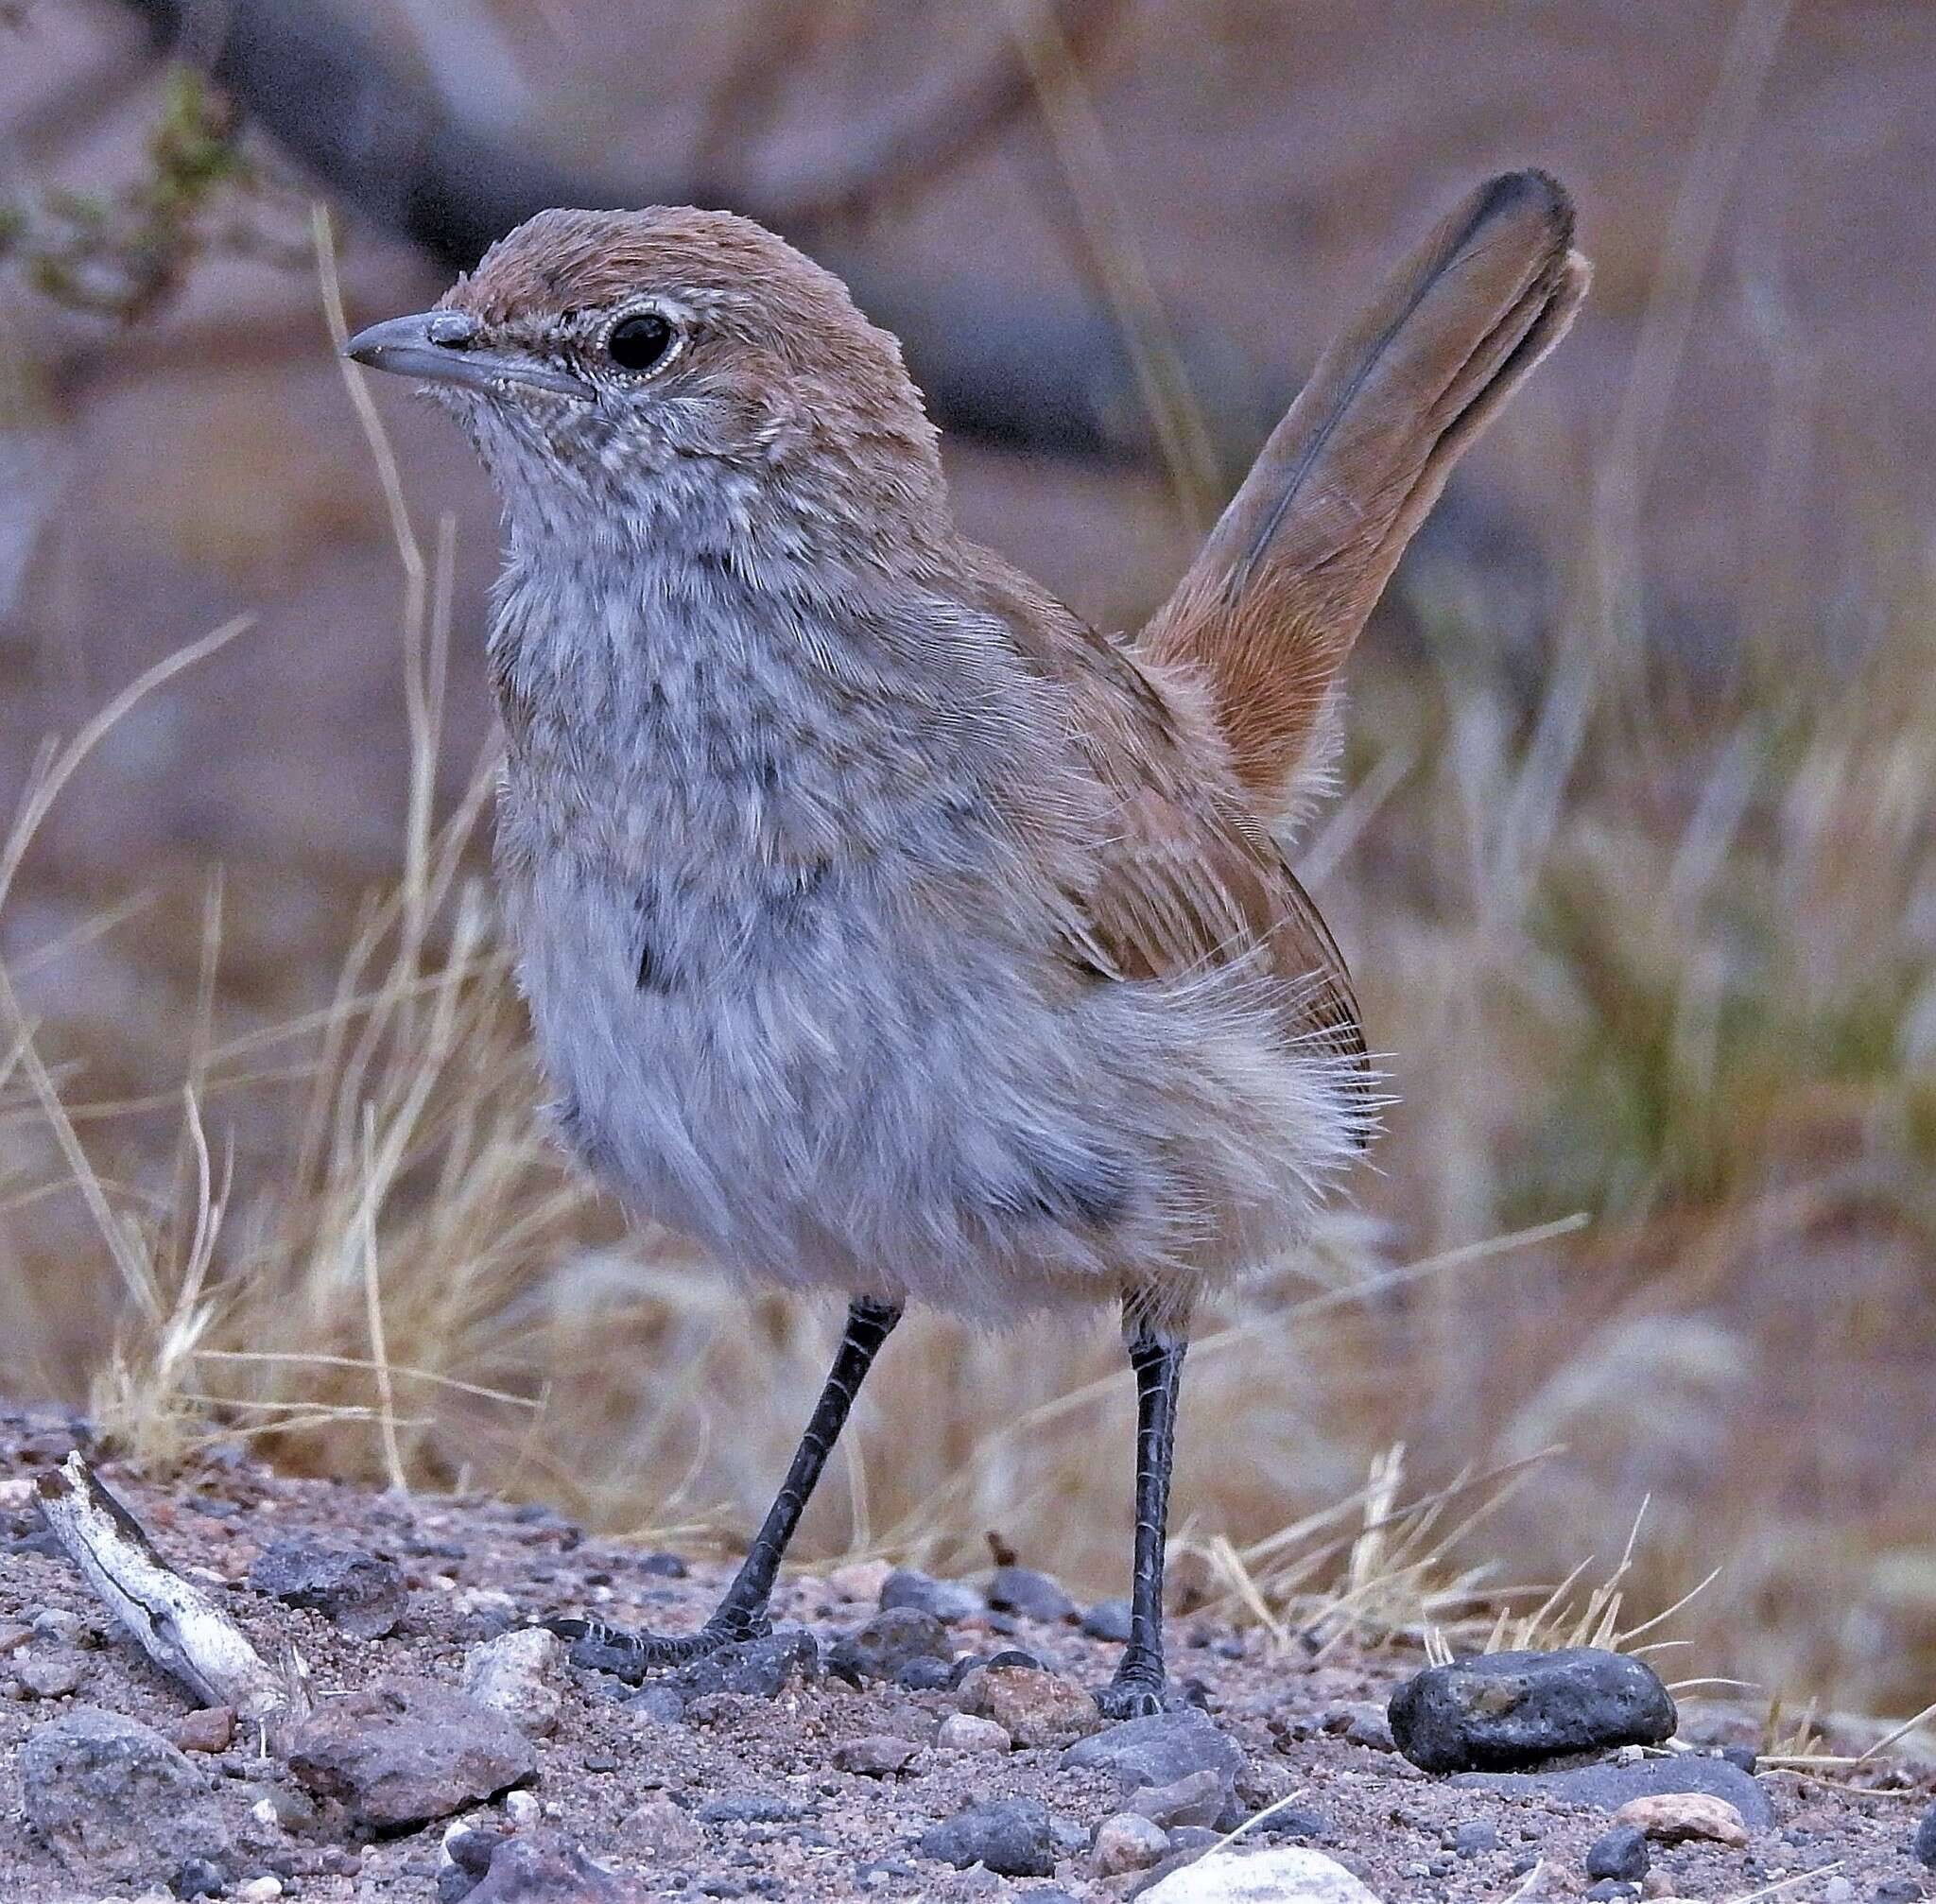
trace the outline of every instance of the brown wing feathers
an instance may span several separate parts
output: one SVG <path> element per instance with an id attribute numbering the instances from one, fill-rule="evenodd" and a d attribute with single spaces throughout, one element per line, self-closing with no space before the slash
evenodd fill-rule
<path id="1" fill-rule="evenodd" d="M 1333 681 L 1406 545 L 1443 489 L 1453 463 L 1565 330 L 1586 287 L 1587 265 L 1571 250 L 1572 206 L 1562 186 L 1543 173 L 1528 171 L 1499 176 L 1478 188 L 1399 267 L 1363 316 L 1328 349 L 1175 593 L 1146 630 L 1139 646 L 1155 661 L 1187 666 L 1208 689 L 1244 787 L 1267 812 L 1283 804 L 1302 766 L 1312 759 Z"/>

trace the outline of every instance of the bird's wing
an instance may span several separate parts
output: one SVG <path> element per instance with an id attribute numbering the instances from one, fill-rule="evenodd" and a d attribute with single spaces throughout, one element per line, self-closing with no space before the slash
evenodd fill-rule
<path id="1" fill-rule="evenodd" d="M 1229 805 L 1165 791 L 1148 784 L 1116 788 L 1115 830 L 1098 847 L 1087 890 L 1070 895 L 1076 912 L 1070 946 L 1098 970 L 1121 981 L 1177 980 L 1221 964 L 1260 958 L 1273 980 L 1286 1041 L 1310 1044 L 1321 1051 L 1363 1065 L 1367 1054 L 1357 1004 L 1342 955 L 1314 903 L 1269 837 Z"/>
<path id="2" fill-rule="evenodd" d="M 1178 683 L 1151 667 L 1126 641 L 1100 634 L 1028 578 L 990 551 L 972 550 L 968 605 L 1000 619 L 1024 665 L 1057 686 L 1073 766 L 1085 791 L 1057 845 L 1037 850 L 1038 862 L 1057 865 L 1059 951 L 1065 961 L 1112 983 L 1173 983 L 1245 961 L 1258 969 L 1283 1041 L 1366 1067 L 1366 1047 L 1345 960 L 1314 904 L 1230 773 L 1222 743 Z M 1028 835 L 1044 818 L 1032 802 L 1014 810 L 1016 830 Z"/>

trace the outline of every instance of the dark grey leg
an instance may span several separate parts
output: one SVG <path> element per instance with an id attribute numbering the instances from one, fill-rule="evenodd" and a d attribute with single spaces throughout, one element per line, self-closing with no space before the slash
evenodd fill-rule
<path id="1" fill-rule="evenodd" d="M 553 1619 L 544 1623 L 570 1642 L 573 1662 L 637 1682 L 652 1667 L 681 1664 L 732 1641 L 752 1637 L 768 1631 L 767 1609 L 780 1565 L 802 1515 L 850 1411 L 855 1397 L 878 1351 L 903 1313 L 899 1307 L 859 1298 L 850 1305 L 845 1331 L 826 1382 L 781 1488 L 718 1607 L 697 1633 L 676 1636 L 637 1634 L 581 1619 Z"/>
<path id="2" fill-rule="evenodd" d="M 1110 1718 L 1126 1719 L 1162 1711 L 1166 1683 L 1162 1633 L 1165 1551 L 1168 1497 L 1181 1373 L 1187 1343 L 1184 1334 L 1154 1327 L 1143 1317 L 1133 1297 L 1125 1306 L 1125 1335 L 1138 1393 L 1134 1544 L 1130 1637 L 1111 1684 L 1097 1694 L 1098 1705 Z"/>

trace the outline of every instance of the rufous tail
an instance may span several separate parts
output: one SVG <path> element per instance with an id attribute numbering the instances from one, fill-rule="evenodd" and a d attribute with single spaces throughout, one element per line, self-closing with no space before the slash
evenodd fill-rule
<path id="1" fill-rule="evenodd" d="M 1155 661 L 1186 668 L 1208 693 L 1242 781 L 1263 812 L 1278 811 L 1294 794 L 1304 774 L 1325 755 L 1335 677 L 1408 543 L 1443 490 L 1453 464 L 1566 330 L 1588 286 L 1587 261 L 1572 250 L 1573 206 L 1562 185 L 1541 171 L 1499 175 L 1475 190 L 1396 269 L 1362 316 L 1328 348 L 1173 595 L 1144 631 L 1139 646 Z"/>

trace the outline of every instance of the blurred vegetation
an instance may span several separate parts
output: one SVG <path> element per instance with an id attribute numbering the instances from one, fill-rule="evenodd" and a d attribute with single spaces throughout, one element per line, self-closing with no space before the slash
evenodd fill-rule
<path id="1" fill-rule="evenodd" d="M 174 293 L 211 243 L 236 237 L 230 215 L 239 196 L 260 187 L 260 171 L 242 147 L 240 115 L 231 101 L 188 66 L 174 65 L 162 82 L 162 107 L 146 142 L 144 173 L 112 191 L 85 192 L 55 187 L 0 203 L 0 263 L 17 268 L 33 289 L 66 307 L 131 321 L 145 317 Z"/>

